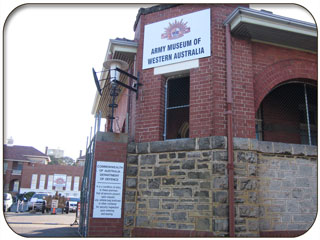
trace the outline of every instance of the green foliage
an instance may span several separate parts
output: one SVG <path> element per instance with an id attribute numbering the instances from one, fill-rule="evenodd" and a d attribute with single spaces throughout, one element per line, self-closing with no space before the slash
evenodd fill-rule
<path id="1" fill-rule="evenodd" d="M 71 158 L 67 156 L 60 158 L 56 158 L 52 156 L 50 156 L 51 162 L 47 163 L 50 165 L 64 165 L 75 166 L 75 160 L 74 160 Z"/>

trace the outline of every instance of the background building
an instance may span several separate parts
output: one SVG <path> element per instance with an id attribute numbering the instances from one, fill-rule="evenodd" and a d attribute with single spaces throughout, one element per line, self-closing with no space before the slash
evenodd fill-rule
<path id="1" fill-rule="evenodd" d="M 21 187 L 23 170 L 24 168 L 33 164 L 40 164 L 47 165 L 50 161 L 50 157 L 44 154 L 36 149 L 32 147 L 26 146 L 17 146 L 13 145 L 13 141 L 8 144 L 4 145 L 4 159 L 3 157 L 4 165 L 4 192 L 10 192 L 15 194 L 18 193 Z"/>
<path id="2" fill-rule="evenodd" d="M 19 146 L 11 144 L 4 144 L 4 192 L 8 192 L 14 195 L 19 193 L 34 192 L 48 193 L 54 195 L 57 191 L 65 196 L 71 196 L 80 197 L 80 190 L 81 180 L 83 173 L 83 167 L 59 165 L 48 165 L 50 158 L 49 156 L 30 146 Z"/>
<path id="3" fill-rule="evenodd" d="M 85 165 L 86 155 L 82 155 L 84 156 L 79 156 L 79 158 L 77 158 L 76 163 L 77 166 L 84 166 Z"/>
<path id="4" fill-rule="evenodd" d="M 64 157 L 64 150 L 58 149 L 47 149 L 47 155 L 52 156 L 56 158 L 60 158 Z"/>

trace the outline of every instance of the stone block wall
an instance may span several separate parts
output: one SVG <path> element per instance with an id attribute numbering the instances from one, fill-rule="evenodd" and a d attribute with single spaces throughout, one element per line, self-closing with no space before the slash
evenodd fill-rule
<path id="1" fill-rule="evenodd" d="M 147 232 L 149 237 L 159 235 L 159 229 L 167 230 L 165 236 L 229 236 L 228 179 L 227 165 L 228 161 L 227 150 L 227 138 L 222 136 L 140 143 L 132 143 L 128 144 L 127 169 L 124 217 L 124 236 L 143 236 Z M 234 138 L 235 186 L 235 228 L 236 236 L 259 236 L 261 231 L 288 230 L 307 230 L 312 223 L 316 214 L 316 163 L 315 158 L 317 151 L 315 147 L 290 144 L 280 144 L 268 142 L 260 142 L 253 139 Z M 296 205 L 299 210 L 291 211 Z M 292 175 L 293 170 L 296 175 Z"/>
<path id="2" fill-rule="evenodd" d="M 259 154 L 259 167 L 258 171 L 260 183 L 259 193 L 260 207 L 260 218 L 259 223 L 261 231 L 275 231 L 308 230 L 312 225 L 316 217 L 317 209 L 317 160 L 315 157 L 303 156 L 296 156 L 288 154 L 281 154 L 274 156 L 270 156 L 270 154 Z"/>

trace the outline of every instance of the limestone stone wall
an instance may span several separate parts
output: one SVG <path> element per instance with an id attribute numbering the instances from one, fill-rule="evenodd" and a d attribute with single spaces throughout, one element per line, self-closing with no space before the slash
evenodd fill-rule
<path id="1" fill-rule="evenodd" d="M 260 213 L 259 225 L 261 231 L 279 231 L 284 230 L 288 231 L 295 230 L 308 230 L 312 225 L 316 217 L 317 209 L 317 159 L 314 157 L 309 157 L 313 153 L 309 152 L 309 156 L 294 155 L 290 154 L 280 154 L 274 155 L 263 153 L 259 154 L 259 167 L 258 172 L 260 184 L 259 191 Z"/>
<path id="2" fill-rule="evenodd" d="M 212 232 L 217 236 L 228 236 L 229 227 L 228 218 L 228 203 L 227 138 L 219 135 L 205 138 L 184 139 L 142 143 L 130 143 L 128 146 L 124 230 L 124 236 L 131 236 L 134 228 L 164 229 L 189 231 Z M 261 142 L 251 139 L 234 138 L 235 181 L 235 230 L 237 236 L 259 236 L 260 231 L 300 229 L 307 229 L 312 223 L 316 213 L 316 166 L 317 162 L 315 158 L 317 151 L 315 147 L 290 144 L 281 144 L 266 142 Z M 292 176 L 292 171 L 299 176 L 299 178 Z M 291 211 L 296 205 L 299 210 Z"/>

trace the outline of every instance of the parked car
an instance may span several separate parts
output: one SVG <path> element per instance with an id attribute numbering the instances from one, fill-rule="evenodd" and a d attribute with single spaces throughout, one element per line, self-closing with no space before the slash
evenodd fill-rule
<path id="1" fill-rule="evenodd" d="M 5 212 L 9 211 L 11 206 L 12 206 L 13 202 L 13 199 L 11 194 L 9 193 L 4 193 L 3 197 L 4 201 L 3 202 L 3 206 L 4 212 Z"/>
<path id="2" fill-rule="evenodd" d="M 41 210 L 40 211 L 44 208 L 42 207 L 46 207 L 46 202 L 45 198 L 49 196 L 49 194 L 45 193 L 35 193 L 32 197 L 28 203 L 28 210 L 32 210 L 33 209 L 37 211 L 37 210 Z"/>
<path id="3" fill-rule="evenodd" d="M 75 212 L 77 208 L 77 203 L 80 202 L 80 198 L 70 198 L 72 197 L 68 198 L 65 204 L 65 211 L 66 213 L 71 212 Z"/>

